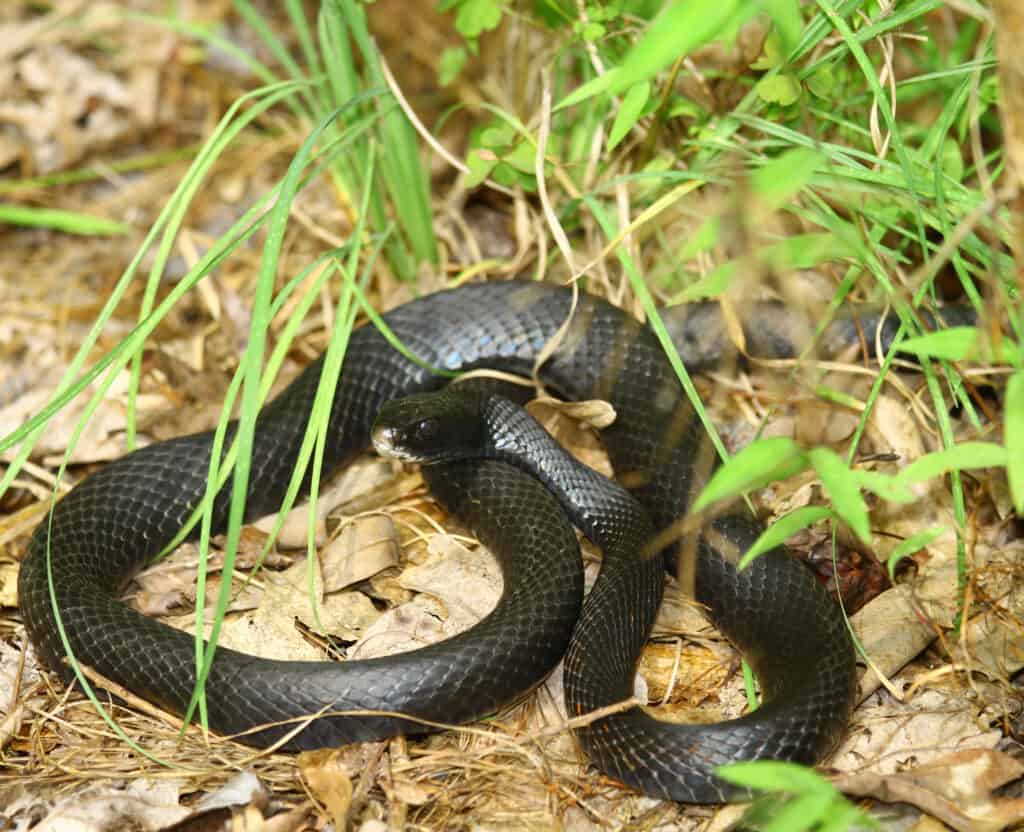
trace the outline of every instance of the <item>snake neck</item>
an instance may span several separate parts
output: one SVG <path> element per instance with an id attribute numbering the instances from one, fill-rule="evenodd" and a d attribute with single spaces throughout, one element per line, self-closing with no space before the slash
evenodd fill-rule
<path id="1" fill-rule="evenodd" d="M 525 410 L 502 396 L 482 396 L 481 413 L 485 426 L 486 454 L 500 461 L 515 465 L 536 477 L 555 495 L 574 523 L 603 553 L 605 561 L 635 558 L 654 534 L 647 512 L 634 496 L 619 484 L 580 462 L 562 446 Z"/>

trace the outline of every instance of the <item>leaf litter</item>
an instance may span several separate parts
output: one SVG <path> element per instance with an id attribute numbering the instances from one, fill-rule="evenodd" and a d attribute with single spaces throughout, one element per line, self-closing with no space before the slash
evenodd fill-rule
<path id="1" fill-rule="evenodd" d="M 45 497 L 45 472 L 61 460 L 82 404 L 78 401 L 50 424 L 32 458 L 41 476 L 25 473 L 0 506 L 0 815 L 36 829 L 165 828 L 204 817 L 267 828 L 441 828 L 452 824 L 493 828 L 704 828 L 716 810 L 679 807 L 629 793 L 586 768 L 567 730 L 558 670 L 533 696 L 482 723 L 413 741 L 404 739 L 300 755 L 260 754 L 190 728 L 104 700 L 128 736 L 173 764 L 168 770 L 129 751 L 86 701 L 41 672 L 14 609 L 17 565 Z M 1000 485 L 978 481 L 976 532 L 967 545 L 973 571 L 964 641 L 949 641 L 956 614 L 956 545 L 950 533 L 933 540 L 907 564 L 911 574 L 853 615 L 854 629 L 887 684 L 869 670 L 848 739 L 828 764 L 849 794 L 912 804 L 955 828 L 1000 829 L 1021 819 L 1021 803 L 999 791 L 1022 775 L 1003 726 L 1020 718 L 1020 701 L 1010 679 L 1024 664 L 1019 594 L 1020 545 L 1005 533 Z M 501 584 L 493 562 L 425 497 L 418 474 L 370 459 L 330 484 L 315 511 L 313 572 L 294 549 L 306 545 L 308 509 L 296 508 L 258 575 L 233 577 L 233 606 L 223 637 L 247 651 L 323 659 L 326 643 L 340 635 L 350 658 L 426 644 L 469 626 L 492 605 Z M 0 79 L 12 93 L 0 108 L 0 166 L 18 160 L 24 175 L 61 169 L 135 136 L 183 145 L 199 137 L 172 123 L 176 107 L 203 112 L 215 98 L 212 90 L 184 83 L 182 42 L 124 22 L 114 4 L 94 4 L 78 29 L 51 25 L 88 5 L 69 1 L 32 20 L 2 20 Z M 12 242 L 0 264 L 0 435 L 16 427 L 51 396 L 63 369 L 137 241 L 79 241 L 28 230 L 3 234 Z M 242 332 L 252 269 L 243 263 L 220 271 L 205 302 L 214 327 L 169 327 L 145 357 L 138 417 L 143 441 L 213 425 L 236 343 L 214 343 L 233 316 Z M 737 658 L 691 605 L 670 591 L 640 669 L 638 688 L 667 715 L 709 721 L 740 713 L 745 706 Z M 842 445 L 852 419 L 829 420 L 809 397 L 778 384 L 776 371 L 754 367 L 739 374 L 714 374 L 713 412 L 725 435 L 741 445 L 767 423 L 770 431 Z M 913 459 L 934 446 L 932 416 L 919 408 L 909 379 L 888 384 L 869 421 L 864 450 Z M 182 169 L 173 165 L 64 190 L 72 204 L 96 200 L 143 229 Z M 187 546 L 137 579 L 129 598 L 146 611 L 191 629 L 196 551 Z M 925 486 L 913 506 L 871 505 L 878 558 L 923 528 L 955 526 L 947 491 Z M 119 377 L 73 453 L 70 480 L 125 452 L 126 379 Z M 226 163 L 192 230 L 195 240 L 209 239 L 238 211 L 242 193 L 259 193 L 273 174 L 241 159 Z M 328 219 L 294 232 L 282 272 L 292 274 L 346 225 L 331 195 L 313 188 L 304 212 Z M 807 478 L 765 489 L 758 502 L 769 517 L 821 500 L 820 485 Z M 588 464 L 610 473 L 594 435 L 540 408 L 541 418 Z M 136 64 L 115 67 L 81 45 L 94 36 L 140 39 Z M 289 357 L 286 376 L 323 347 L 323 328 L 313 328 Z M 248 528 L 240 558 L 247 568 L 255 563 L 271 522 Z M 528 224 L 516 223 L 517 239 L 498 239 L 488 254 L 528 251 Z M 409 290 L 381 277 L 375 288 L 381 309 L 402 301 Z M 501 236 L 508 225 L 477 205 L 475 226 Z M 115 344 L 133 321 L 114 317 L 99 346 Z M 219 553 L 214 550 L 205 610 L 219 590 Z M 175 254 L 184 269 L 197 253 L 184 245 Z M 586 549 L 588 582 L 596 572 L 596 553 Z M 166 85 L 165 103 L 154 107 L 156 82 Z M 453 235 L 453 247 L 471 246 L 466 236 Z M 381 613 L 382 602 L 404 602 Z"/>

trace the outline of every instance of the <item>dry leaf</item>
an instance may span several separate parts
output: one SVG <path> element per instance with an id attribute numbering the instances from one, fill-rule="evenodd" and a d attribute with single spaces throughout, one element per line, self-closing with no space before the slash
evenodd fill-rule
<path id="1" fill-rule="evenodd" d="M 265 806 L 268 799 L 268 793 L 259 778 L 251 772 L 241 771 L 217 789 L 204 795 L 195 808 L 197 812 L 208 811 L 214 809 L 250 805 L 255 805 L 261 809 Z"/>
<path id="2" fill-rule="evenodd" d="M 1009 615 L 1005 609 L 997 611 L 988 611 L 971 619 L 967 624 L 964 637 L 957 645 L 954 654 L 959 665 L 984 672 L 994 679 L 1007 680 L 1024 666 L 1024 630 L 1016 610 Z"/>
<path id="3" fill-rule="evenodd" d="M 327 543 L 327 532 L 326 519 L 337 507 L 370 494 L 383 484 L 394 481 L 394 466 L 390 461 L 371 459 L 359 461 L 345 469 L 326 490 L 321 491 L 317 501 L 316 512 L 315 545 L 319 547 Z M 309 508 L 307 504 L 292 509 L 287 516 L 277 538 L 278 545 L 283 548 L 305 548 L 308 540 Z M 270 515 L 257 521 L 254 527 L 269 534 L 277 522 L 277 515 Z"/>
<path id="4" fill-rule="evenodd" d="M 327 808 L 337 830 L 348 828 L 346 821 L 354 790 L 352 781 L 346 772 L 345 767 L 341 761 L 341 751 L 337 749 L 323 749 L 323 750 L 301 753 L 298 758 L 299 769 L 311 792 Z"/>
<path id="5" fill-rule="evenodd" d="M 836 779 L 834 784 L 845 793 L 890 802 L 909 803 L 962 832 L 996 832 L 1024 820 L 1024 799 L 995 797 L 993 791 L 1024 775 L 1024 764 L 1006 754 L 993 750 L 967 749 L 900 773 L 881 775 L 874 773 L 847 774 Z"/>
<path id="6" fill-rule="evenodd" d="M 428 594 L 442 603 L 446 613 L 447 623 L 454 633 L 466 629 L 493 609 L 501 595 L 502 583 L 499 569 L 494 559 L 481 546 L 473 552 L 445 533 L 431 536 L 428 545 L 429 558 L 422 564 L 407 567 L 399 577 L 400 584 L 410 590 Z"/>
<path id="7" fill-rule="evenodd" d="M 128 781 L 124 789 L 107 786 L 87 786 L 58 801 L 43 820 L 32 828 L 34 832 L 95 832 L 99 830 L 132 828 L 142 830 L 159 830 L 178 822 L 189 815 L 189 810 L 179 805 L 179 784 L 169 780 L 152 780 L 141 778 Z"/>
<path id="8" fill-rule="evenodd" d="M 125 371 L 117 376 L 77 442 L 70 461 L 74 463 L 107 461 L 121 456 L 127 451 L 123 439 L 126 409 L 125 398 L 128 389 L 129 373 Z M 59 465 L 88 402 L 87 394 L 76 398 L 52 418 L 33 450 L 32 459 L 41 458 L 45 466 Z M 55 387 L 45 387 L 31 390 L 0 410 L 0 437 L 15 430 L 44 407 L 54 395 Z M 158 403 L 164 406 L 164 398 L 141 394 L 137 399 L 137 409 L 142 412 L 152 409 Z M 19 450 L 15 447 L 4 452 L 0 458 L 10 461 Z M 92 392 L 95 388 L 89 387 L 86 392 Z"/>
<path id="9" fill-rule="evenodd" d="M 856 771 L 882 775 L 894 774 L 913 764 L 929 763 L 955 750 L 968 749 L 993 749 L 1002 737 L 999 730 L 984 730 L 979 725 L 974 704 L 955 691 L 925 689 L 918 691 L 908 702 L 898 703 L 884 689 L 874 693 L 856 712 L 854 725 L 850 734 L 830 761 L 831 766 L 841 771 Z M 911 683 L 898 678 L 894 683 L 908 690 Z"/>
<path id="10" fill-rule="evenodd" d="M 281 812 L 268 819 L 262 820 L 258 828 L 260 832 L 306 832 L 317 827 L 310 822 L 310 817 L 315 808 L 312 801 L 308 801 L 287 812 Z M 232 832 L 238 832 L 233 827 Z"/>
<path id="11" fill-rule="evenodd" d="M 0 721 L 0 749 L 6 748 L 11 739 L 19 733 L 23 724 L 28 709 L 22 704 L 18 702 Z"/>
<path id="12" fill-rule="evenodd" d="M 40 675 L 37 664 L 29 659 L 22 663 L 22 650 L 4 640 L 0 640 L 0 716 L 8 714 L 8 709 L 13 705 L 19 707 L 20 701 L 12 702 L 16 682 L 19 678 L 20 672 L 20 684 L 22 691 L 34 684 L 40 679 Z M 30 648 L 28 656 L 34 655 Z"/>
<path id="13" fill-rule="evenodd" d="M 681 644 L 649 643 L 642 653 L 638 669 L 645 679 L 648 687 L 648 701 L 659 703 L 670 693 L 669 702 L 690 708 L 716 696 L 730 674 L 729 647 L 718 651 L 706 646 L 686 642 Z"/>
<path id="14" fill-rule="evenodd" d="M 968 621 L 963 637 L 956 645 L 954 656 L 958 665 L 973 670 L 980 670 L 996 680 L 1006 680 L 1024 666 L 1024 627 L 1020 624 L 1024 616 L 1024 596 L 1019 590 L 1019 564 L 1024 561 L 1024 541 L 1015 540 L 997 545 L 977 543 L 971 551 L 973 561 L 974 597 L 988 599 L 988 608 Z"/>
<path id="15" fill-rule="evenodd" d="M 388 515 L 381 514 L 357 518 L 345 525 L 337 536 L 324 546 L 320 554 L 325 592 L 333 592 L 364 580 L 390 567 L 397 565 L 400 559 L 400 549 L 394 524 Z"/>
<path id="16" fill-rule="evenodd" d="M 134 606 L 146 615 L 164 617 L 169 611 L 194 607 L 199 561 L 198 544 L 190 542 L 181 545 L 169 556 L 137 575 L 133 582 L 139 587 L 130 599 Z M 241 532 L 236 560 L 236 569 L 249 569 L 255 566 L 262 553 L 266 535 L 246 525 Z M 220 592 L 222 577 L 220 571 L 223 564 L 224 552 L 219 548 L 210 550 L 207 566 L 206 593 L 206 610 L 209 615 L 215 607 Z M 262 596 L 262 590 L 259 580 L 246 583 L 237 583 L 233 588 L 227 612 L 237 612 L 256 608 Z M 293 559 L 284 557 L 271 550 L 262 561 L 264 566 L 274 567 L 293 564 Z M 223 546 L 223 537 L 218 535 L 212 540 L 215 546 Z M 190 614 L 182 619 L 191 626 L 192 618 Z"/>
<path id="17" fill-rule="evenodd" d="M 368 658 L 416 649 L 452 636 L 469 628 L 492 610 L 500 596 L 502 584 L 499 567 L 484 549 L 468 550 L 448 535 L 436 534 L 429 538 L 427 560 L 422 564 L 407 567 L 397 579 L 401 587 L 421 593 L 408 602 L 385 612 L 350 652 L 350 658 Z"/>
<path id="18" fill-rule="evenodd" d="M 602 400 L 572 401 L 564 401 L 541 395 L 530 403 L 529 410 L 539 419 L 546 414 L 547 410 L 555 411 L 573 420 L 581 422 L 594 429 L 603 429 L 614 423 L 617 414 L 609 402 Z"/>
<path id="19" fill-rule="evenodd" d="M 0 121 L 19 131 L 31 151 L 37 168 L 44 173 L 67 166 L 96 148 L 106 146 L 139 126 L 152 124 L 156 116 L 152 101 L 144 101 L 138 96 L 142 89 L 138 87 L 133 91 L 118 76 L 62 44 L 40 42 L 15 61 L 18 82 L 0 102 Z M 161 59 L 157 45 L 151 42 L 137 52 L 148 57 L 148 68 L 137 59 L 133 68 L 138 72 L 158 72 Z M 176 41 L 166 33 L 162 37 L 165 55 Z"/>
<path id="20" fill-rule="evenodd" d="M 424 805 L 436 797 L 441 787 L 418 782 L 404 777 L 395 777 L 391 785 L 391 791 L 394 798 L 408 805 L 417 806 Z"/>
<path id="21" fill-rule="evenodd" d="M 876 398 L 870 415 L 866 431 L 866 438 L 879 453 L 895 453 L 904 465 L 922 456 L 926 451 L 921 434 L 920 426 L 902 398 L 888 393 L 883 393 Z"/>
<path id="22" fill-rule="evenodd" d="M 930 626 L 915 600 L 912 588 L 907 585 L 900 585 L 890 589 L 871 600 L 852 617 L 853 629 L 871 661 L 887 679 L 896 673 L 930 644 L 936 637 L 935 627 Z M 870 667 L 860 681 L 859 698 L 864 699 L 878 688 L 881 682 L 875 670 Z"/>
<path id="23" fill-rule="evenodd" d="M 261 571 L 258 581 L 264 585 L 263 596 L 257 609 L 226 621 L 221 629 L 220 644 L 246 653 L 280 660 L 324 660 L 325 656 L 320 648 L 308 642 L 296 626 L 297 620 L 311 629 L 355 642 L 381 615 L 366 596 L 358 592 L 338 593 L 323 597 L 319 569 L 314 573 L 314 594 L 318 598 L 315 616 L 310 600 L 306 561 L 299 561 L 283 572 Z"/>
<path id="24" fill-rule="evenodd" d="M 0 564 L 0 607 L 4 607 L 13 608 L 17 607 L 17 588 L 19 568 L 19 564 L 11 561 L 2 561 Z"/>

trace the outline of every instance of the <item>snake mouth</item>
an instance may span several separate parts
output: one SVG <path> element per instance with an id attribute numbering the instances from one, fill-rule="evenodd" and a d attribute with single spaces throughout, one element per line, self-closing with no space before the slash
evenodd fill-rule
<path id="1" fill-rule="evenodd" d="M 371 431 L 371 443 L 380 456 L 384 456 L 401 459 L 403 455 L 402 449 L 396 445 L 394 431 L 392 428 L 386 426 L 374 425 Z"/>
<path id="2" fill-rule="evenodd" d="M 400 441 L 400 431 L 391 425 L 373 425 L 371 432 L 371 442 L 379 455 L 411 463 L 423 462 L 423 457 L 411 450 Z"/>

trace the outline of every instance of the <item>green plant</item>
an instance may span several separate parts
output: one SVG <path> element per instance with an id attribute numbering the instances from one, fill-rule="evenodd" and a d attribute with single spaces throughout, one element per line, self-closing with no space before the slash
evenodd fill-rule
<path id="1" fill-rule="evenodd" d="M 843 797 L 833 785 L 819 775 L 803 767 L 792 764 L 769 761 L 748 762 L 721 767 L 719 773 L 725 780 L 761 793 L 743 815 L 744 827 L 761 832 L 841 832 L 848 829 L 880 829 L 879 824 Z"/>

